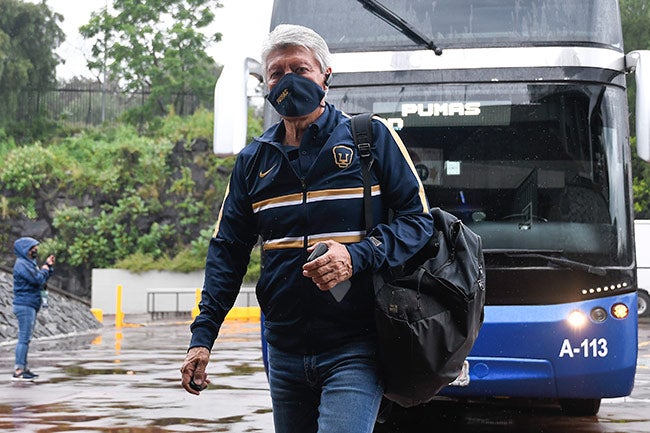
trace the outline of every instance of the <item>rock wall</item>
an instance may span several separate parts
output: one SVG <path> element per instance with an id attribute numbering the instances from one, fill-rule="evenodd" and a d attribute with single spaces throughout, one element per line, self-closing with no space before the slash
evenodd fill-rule
<path id="1" fill-rule="evenodd" d="M 37 323 L 34 330 L 33 339 L 45 337 L 55 337 L 87 332 L 91 330 L 101 328 L 102 324 L 90 313 L 90 306 L 61 292 L 49 290 L 49 308 L 39 310 L 37 317 Z M 13 275 L 0 270 L 0 344 L 9 343 L 16 340 L 18 330 L 17 321 L 13 312 Z"/>

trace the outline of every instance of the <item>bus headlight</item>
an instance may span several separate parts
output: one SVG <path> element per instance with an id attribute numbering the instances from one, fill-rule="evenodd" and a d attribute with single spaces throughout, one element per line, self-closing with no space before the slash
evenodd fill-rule
<path id="1" fill-rule="evenodd" d="M 591 319 L 595 322 L 600 323 L 605 321 L 607 317 L 607 312 L 604 308 L 600 307 L 596 307 L 591 310 L 590 315 Z"/>
<path id="2" fill-rule="evenodd" d="M 574 310 L 568 315 L 567 320 L 571 327 L 575 328 L 579 328 L 583 326 L 584 326 L 587 321 L 587 319 L 586 315 L 582 312 L 578 310 Z"/>
<path id="3" fill-rule="evenodd" d="M 612 306 L 611 311 L 612 316 L 618 319 L 625 319 L 629 314 L 629 309 L 626 304 L 621 303 L 617 303 Z"/>

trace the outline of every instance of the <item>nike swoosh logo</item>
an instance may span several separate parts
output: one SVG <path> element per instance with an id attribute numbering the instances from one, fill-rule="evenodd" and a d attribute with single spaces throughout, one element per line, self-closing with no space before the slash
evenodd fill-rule
<path id="1" fill-rule="evenodd" d="M 277 164 L 276 162 L 271 168 L 264 172 L 260 171 L 259 176 L 260 178 L 264 178 L 265 177 L 274 169 Z"/>

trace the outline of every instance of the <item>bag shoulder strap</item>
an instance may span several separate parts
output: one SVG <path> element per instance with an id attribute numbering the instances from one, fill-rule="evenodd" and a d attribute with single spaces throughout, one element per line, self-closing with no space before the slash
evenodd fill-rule
<path id="1" fill-rule="evenodd" d="M 373 228 L 373 220 L 371 200 L 371 195 L 370 174 L 374 160 L 372 155 L 373 143 L 372 125 L 371 120 L 374 114 L 372 113 L 362 113 L 351 117 L 351 127 L 353 139 L 361 159 L 361 163 L 364 188 L 363 192 L 364 210 L 364 218 L 366 234 Z"/>

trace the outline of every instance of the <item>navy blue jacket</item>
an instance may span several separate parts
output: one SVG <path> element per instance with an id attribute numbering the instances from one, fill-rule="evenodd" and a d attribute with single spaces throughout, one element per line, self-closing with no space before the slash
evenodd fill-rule
<path id="1" fill-rule="evenodd" d="M 45 269 L 39 268 L 37 261 L 29 257 L 28 253 L 31 248 L 39 244 L 38 241 L 30 237 L 21 237 L 14 242 L 14 252 L 17 257 L 13 270 L 14 288 L 14 296 L 13 305 L 30 306 L 38 311 L 41 306 L 41 290 L 53 272 L 53 268 Z"/>
<path id="2" fill-rule="evenodd" d="M 295 353 L 316 353 L 374 335 L 372 272 L 402 263 L 418 251 L 432 235 L 433 225 L 423 188 L 408 154 L 398 135 L 378 117 L 372 120 L 374 140 L 373 200 L 374 222 L 386 221 L 389 206 L 395 213 L 391 224 L 380 223 L 366 236 L 363 218 L 363 182 L 360 159 L 351 135 L 349 117 L 328 104 L 324 113 L 306 130 L 299 152 L 308 154 L 311 146 L 313 162 L 301 170 L 283 148 L 284 124 L 279 122 L 242 150 L 236 161 L 209 249 L 199 314 L 191 326 L 192 336 L 190 347 L 201 346 L 211 349 L 225 316 L 234 303 L 247 267 L 251 250 L 261 236 L 263 252 L 263 268 L 255 291 L 265 318 L 265 337 L 269 343 L 283 350 Z M 341 302 L 336 302 L 330 293 L 320 291 L 312 281 L 301 274 L 307 255 L 307 247 L 327 238 L 345 244 L 351 256 L 353 267 L 352 286 Z"/>

